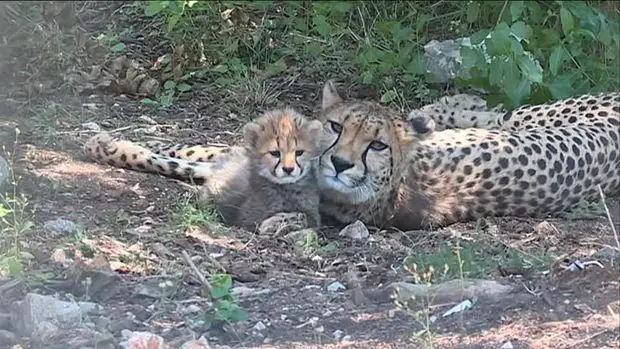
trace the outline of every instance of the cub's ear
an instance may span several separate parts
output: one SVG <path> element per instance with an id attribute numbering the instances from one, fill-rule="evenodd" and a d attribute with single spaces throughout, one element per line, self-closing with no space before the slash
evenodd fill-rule
<path id="1" fill-rule="evenodd" d="M 322 111 L 323 111 L 337 104 L 342 102 L 343 100 L 338 93 L 335 85 L 332 80 L 328 80 L 323 86 L 322 97 L 322 103 L 321 107 Z"/>
<path id="2" fill-rule="evenodd" d="M 262 126 L 255 122 L 250 122 L 245 125 L 243 129 L 244 141 L 246 145 L 253 148 L 257 146 L 257 142 L 260 134 L 264 131 Z"/>
<path id="3" fill-rule="evenodd" d="M 321 121 L 317 120 L 309 120 L 306 126 L 309 135 L 312 139 L 312 140 L 317 142 L 317 144 L 320 139 L 323 129 L 323 124 Z"/>
<path id="4" fill-rule="evenodd" d="M 409 114 L 405 120 L 399 121 L 397 123 L 397 131 L 402 141 L 406 143 L 424 139 L 430 135 L 435 131 L 436 127 L 435 121 L 430 117 L 421 111 L 415 110 Z"/>

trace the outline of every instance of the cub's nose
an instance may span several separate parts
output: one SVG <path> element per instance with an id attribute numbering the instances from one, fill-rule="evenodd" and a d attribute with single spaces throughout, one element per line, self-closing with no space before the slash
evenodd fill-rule
<path id="1" fill-rule="evenodd" d="M 290 175 L 294 170 L 294 168 L 292 167 L 282 167 L 282 170 L 286 173 Z"/>
<path id="2" fill-rule="evenodd" d="M 353 168 L 354 164 L 335 155 L 331 155 L 331 161 L 337 174 L 338 174 L 348 169 Z"/>

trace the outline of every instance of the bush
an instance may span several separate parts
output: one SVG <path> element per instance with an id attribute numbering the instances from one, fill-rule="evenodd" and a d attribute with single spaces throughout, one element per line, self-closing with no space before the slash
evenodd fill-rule
<path id="1" fill-rule="evenodd" d="M 322 80 L 328 76 L 345 76 L 353 82 L 377 87 L 381 92 L 383 102 L 390 103 L 426 99 L 439 94 L 434 78 L 426 72 L 426 61 L 421 47 L 431 39 L 446 39 L 471 35 L 471 46 L 461 47 L 463 65 L 470 74 L 460 74 L 457 81 L 458 86 L 483 88 L 490 92 L 490 104 L 503 103 L 509 108 L 528 103 L 537 103 L 585 92 L 610 89 L 620 82 L 618 68 L 620 41 L 620 28 L 616 19 L 618 9 L 614 2 L 610 16 L 595 5 L 580 1 L 469 1 L 455 2 L 331 1 L 186 1 L 148 1 L 138 3 L 143 14 L 162 24 L 167 37 L 174 42 L 184 44 L 195 68 L 212 75 L 221 84 L 228 84 L 230 79 L 247 78 L 259 72 L 269 75 L 281 72 L 288 68 L 290 62 L 299 62 L 314 72 L 317 80 Z"/>

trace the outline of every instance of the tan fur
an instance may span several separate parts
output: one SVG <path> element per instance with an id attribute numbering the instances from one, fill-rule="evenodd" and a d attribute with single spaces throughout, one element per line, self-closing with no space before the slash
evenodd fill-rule
<path id="1" fill-rule="evenodd" d="M 598 198 L 597 184 L 608 194 L 620 189 L 620 94 L 585 95 L 537 106 L 524 106 L 512 112 L 502 112 L 497 108 L 489 110 L 476 98 L 463 98 L 464 95 L 443 98 L 437 103 L 412 112 L 406 117 L 375 103 L 353 100 L 343 101 L 330 82 L 324 86 L 321 117 L 326 125 L 339 125 L 325 135 L 319 180 L 323 197 L 321 208 L 323 214 L 344 225 L 357 219 L 380 226 L 393 226 L 404 230 L 443 226 L 459 221 L 465 221 L 483 217 L 508 215 L 537 217 L 569 211 L 583 199 Z M 411 123 L 403 120 L 424 120 L 428 117 L 438 124 L 424 121 L 444 131 L 427 133 L 417 141 L 412 141 Z M 373 151 L 371 146 L 376 140 L 388 146 L 382 151 Z M 343 170 L 336 176 L 338 162 Z M 472 124 L 485 128 L 471 128 Z"/>
<path id="2" fill-rule="evenodd" d="M 279 212 L 304 212 L 310 224 L 320 225 L 318 214 L 319 195 L 316 186 L 315 162 L 318 156 L 318 146 L 322 125 L 319 121 L 307 119 L 292 109 L 286 108 L 269 112 L 244 127 L 245 145 L 220 148 L 195 146 L 159 148 L 157 153 L 135 143 L 119 140 L 106 133 L 99 134 L 88 140 L 84 146 L 85 153 L 92 158 L 110 165 L 139 171 L 156 173 L 173 178 L 189 181 L 200 185 L 200 199 L 214 202 L 227 223 L 253 229 L 260 221 L 261 217 Z M 305 151 L 300 156 L 295 153 L 301 150 Z M 275 151 L 281 152 L 277 157 L 273 155 Z"/>
<path id="3" fill-rule="evenodd" d="M 598 184 L 608 195 L 617 192 L 620 187 L 620 94 L 616 92 L 597 95 L 585 95 L 540 105 L 526 106 L 507 112 L 498 107 L 489 110 L 481 98 L 464 95 L 444 97 L 435 103 L 403 115 L 377 103 L 342 99 L 332 82 L 324 85 L 320 118 L 323 124 L 317 173 L 321 198 L 321 221 L 341 225 L 360 219 L 369 225 L 390 226 L 405 230 L 444 226 L 459 221 L 465 221 L 488 216 L 518 216 L 543 217 L 569 211 L 581 200 L 598 199 Z M 290 151 L 278 157 L 283 161 L 276 167 L 275 157 L 263 155 L 273 150 L 273 143 L 259 141 L 260 127 L 252 123 L 246 130 L 246 144 L 253 144 L 260 157 L 243 147 L 174 146 L 153 151 L 130 142 L 116 140 L 104 134 L 96 136 L 87 143 L 85 150 L 91 157 L 112 165 L 184 179 L 192 178 L 202 185 L 204 196 L 238 208 L 249 194 L 252 178 L 268 178 L 250 174 L 283 175 L 283 166 L 298 171 Z M 290 124 L 285 122 L 277 126 L 288 130 Z"/>
<path id="4" fill-rule="evenodd" d="M 300 212 L 306 215 L 310 227 L 320 226 L 319 205 L 320 198 L 316 181 L 316 162 L 319 152 L 318 141 L 323 124 L 316 120 L 308 120 L 290 108 L 267 114 L 244 128 L 244 134 L 250 160 L 250 173 L 249 188 L 245 200 L 241 203 L 232 223 L 252 230 L 264 220 L 277 213 L 286 212 Z"/>

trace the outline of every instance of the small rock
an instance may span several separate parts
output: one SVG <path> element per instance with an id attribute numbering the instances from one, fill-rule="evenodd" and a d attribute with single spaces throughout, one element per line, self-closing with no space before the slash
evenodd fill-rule
<path id="1" fill-rule="evenodd" d="M 552 224 L 547 221 L 545 221 L 538 223 L 534 228 L 535 232 L 540 235 L 548 235 L 556 233 L 557 229 Z"/>
<path id="2" fill-rule="evenodd" d="M 120 343 L 121 347 L 128 349 L 168 349 L 169 347 L 165 344 L 164 340 L 161 336 L 154 334 L 150 332 L 132 332 L 126 342 Z M 126 334 L 124 332 L 124 337 Z"/>
<path id="3" fill-rule="evenodd" d="M 333 335 L 334 339 L 339 340 L 341 339 L 344 333 L 342 330 L 337 330 L 333 332 Z"/>
<path id="4" fill-rule="evenodd" d="M 18 341 L 17 335 L 12 332 L 8 331 L 9 330 L 0 329 L 0 346 L 5 345 L 9 345 L 16 344 Z"/>
<path id="5" fill-rule="evenodd" d="M 244 286 L 238 286 L 231 288 L 230 292 L 232 296 L 239 297 L 247 297 L 263 295 L 269 294 L 273 292 L 271 289 L 257 289 Z"/>
<path id="6" fill-rule="evenodd" d="M 357 220 L 357 221 L 347 226 L 340 231 L 339 236 L 343 236 L 348 237 L 354 240 L 360 240 L 367 239 L 370 235 L 369 231 L 363 222 Z"/>
<path id="7" fill-rule="evenodd" d="M 203 309 L 201 307 L 195 304 L 190 304 L 189 306 L 185 307 L 183 311 L 181 312 L 184 314 L 194 314 L 199 312 Z"/>
<path id="8" fill-rule="evenodd" d="M 343 342 L 347 342 L 351 341 L 351 335 L 345 335 L 344 338 L 343 336 L 341 341 Z"/>
<path id="9" fill-rule="evenodd" d="M 260 321 L 254 325 L 253 329 L 259 332 L 260 332 L 266 329 L 266 326 Z"/>
<path id="10" fill-rule="evenodd" d="M 513 349 L 513 346 L 511 342 L 509 341 L 507 342 L 506 342 L 499 348 L 502 349 Z"/>
<path id="11" fill-rule="evenodd" d="M 88 109 L 92 111 L 96 111 L 98 108 L 97 104 L 95 103 L 83 103 L 82 106 L 83 108 Z M 91 124 L 91 123 L 85 123 L 87 124 Z M 84 123 L 83 126 L 85 125 Z"/>
<path id="12" fill-rule="evenodd" d="M 50 261 L 59 265 L 65 268 L 69 267 L 72 263 L 73 261 L 69 258 L 67 257 L 65 251 L 61 248 L 57 248 L 59 249 L 55 249 L 50 257 Z"/>
<path id="13" fill-rule="evenodd" d="M 337 291 L 346 289 L 346 288 L 343 284 L 338 281 L 335 281 L 327 286 L 327 290 L 330 292 L 337 292 Z"/>
<path id="14" fill-rule="evenodd" d="M 69 220 L 66 220 L 62 218 L 57 219 L 48 221 L 44 223 L 44 229 L 48 232 L 54 234 L 64 234 L 62 235 L 74 234 L 77 230 L 77 225 L 73 222 Z"/>
<path id="15" fill-rule="evenodd" d="M 208 343 L 208 342 L 204 336 L 202 336 L 197 340 L 192 340 L 184 343 L 180 348 L 181 349 L 211 349 L 211 347 Z"/>

